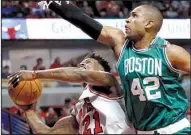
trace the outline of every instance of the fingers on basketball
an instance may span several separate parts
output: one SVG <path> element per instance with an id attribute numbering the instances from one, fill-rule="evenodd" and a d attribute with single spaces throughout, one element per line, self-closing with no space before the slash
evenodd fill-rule
<path id="1" fill-rule="evenodd" d="M 18 104 L 19 105 L 29 105 L 35 103 L 39 98 L 41 94 L 42 90 L 42 85 L 40 80 L 36 79 L 37 80 L 27 81 L 21 81 L 15 88 L 9 89 L 9 94 L 14 103 Z"/>

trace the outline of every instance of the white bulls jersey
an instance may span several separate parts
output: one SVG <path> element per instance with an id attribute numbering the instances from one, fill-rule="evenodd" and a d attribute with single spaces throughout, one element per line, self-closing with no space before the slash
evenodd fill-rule
<path id="1" fill-rule="evenodd" d="M 127 124 L 127 119 L 125 113 L 125 108 L 123 96 L 114 96 L 112 97 L 103 93 L 98 92 L 92 89 L 90 85 L 89 84 L 83 92 L 79 99 L 79 101 L 72 112 L 73 115 L 75 115 L 79 125 L 79 134 L 126 134 L 130 132 L 129 127 Z"/>

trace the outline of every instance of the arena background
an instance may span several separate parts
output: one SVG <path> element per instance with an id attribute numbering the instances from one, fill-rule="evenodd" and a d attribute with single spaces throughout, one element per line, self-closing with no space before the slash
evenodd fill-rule
<path id="1" fill-rule="evenodd" d="M 90 52 L 95 52 L 109 61 L 112 68 L 112 72 L 119 78 L 116 72 L 115 65 L 116 61 L 111 50 L 105 46 L 98 43 L 92 40 L 80 30 L 48 10 L 41 10 L 36 2 L 12 1 L 2 1 L 1 5 L 2 7 L 2 56 L 2 95 L 1 126 L 3 134 L 32 134 L 31 130 L 25 121 L 23 111 L 21 110 L 13 103 L 8 95 L 7 82 L 6 76 L 11 73 L 23 69 L 32 70 L 36 65 L 36 60 L 40 58 L 43 60 L 43 65 L 45 69 L 56 68 L 55 59 L 60 57 L 60 66 L 66 67 L 71 66 L 75 66 L 82 60 L 84 56 Z M 190 5 L 189 1 L 178 1 L 167 0 L 163 1 L 95 1 L 86 1 L 72 2 L 81 8 L 85 13 L 106 25 L 117 27 L 124 30 L 125 18 L 128 17 L 130 11 L 135 7 L 141 4 L 152 4 L 160 9 L 164 16 L 165 20 L 159 35 L 173 43 L 182 46 L 190 53 Z M 42 121 L 51 127 L 59 119 L 69 114 L 71 110 L 77 101 L 79 96 L 82 91 L 82 87 L 78 84 L 65 83 L 56 81 L 42 80 L 43 86 L 43 91 L 37 105 L 38 114 Z M 190 76 L 182 76 L 180 80 L 187 94 L 190 102 Z M 189 106 L 188 116 L 190 120 L 190 108 Z"/>

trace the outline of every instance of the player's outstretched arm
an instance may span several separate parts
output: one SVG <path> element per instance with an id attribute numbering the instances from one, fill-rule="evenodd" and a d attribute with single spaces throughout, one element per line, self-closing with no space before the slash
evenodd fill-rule
<path id="1" fill-rule="evenodd" d="M 168 58 L 170 62 L 170 63 L 174 69 L 175 70 L 178 72 L 188 74 L 190 74 L 190 54 L 183 48 L 179 46 L 175 45 L 167 45 L 166 49 L 166 53 Z"/>
<path id="2" fill-rule="evenodd" d="M 33 71 L 25 71 L 27 70 L 20 71 L 11 75 L 8 77 L 9 81 L 9 84 L 13 85 L 14 88 L 20 81 L 24 80 L 43 79 L 51 79 L 58 80 L 66 82 L 77 83 L 86 83 L 93 84 L 99 86 L 114 86 L 116 82 L 116 80 L 114 76 L 110 73 L 101 71 L 91 71 L 85 70 L 75 67 L 67 67 L 63 68 L 58 68 L 45 70 Z"/>
<path id="3" fill-rule="evenodd" d="M 64 19 L 68 21 L 74 25 L 79 28 L 95 40 L 96 40 L 102 43 L 111 47 L 114 51 L 117 58 L 119 57 L 121 49 L 125 41 L 125 35 L 122 31 L 122 30 L 116 28 L 105 26 L 104 26 L 95 20 L 85 14 L 82 10 L 68 2 L 64 1 L 59 1 L 62 3 L 59 3 L 55 1 L 47 1 L 49 4 L 48 8 L 60 16 Z M 43 2 L 40 3 L 43 4 Z"/>
<path id="4" fill-rule="evenodd" d="M 38 117 L 35 113 L 35 112 L 31 110 L 24 113 L 26 114 L 26 118 L 27 122 L 35 134 L 77 134 L 78 132 L 78 124 L 76 120 L 73 116 L 68 116 L 63 118 L 56 122 L 54 126 L 51 128 L 45 125 Z"/>

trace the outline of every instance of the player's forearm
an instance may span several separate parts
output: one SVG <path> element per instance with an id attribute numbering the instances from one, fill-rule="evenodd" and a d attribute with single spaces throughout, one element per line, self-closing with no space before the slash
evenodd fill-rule
<path id="1" fill-rule="evenodd" d="M 35 71 L 36 73 L 35 78 L 40 79 L 49 79 L 58 80 L 66 82 L 75 82 L 73 83 L 79 82 L 79 83 L 83 81 L 83 77 L 82 79 L 79 68 L 73 67 L 67 67 L 65 68 L 59 68 L 44 70 Z"/>
<path id="2" fill-rule="evenodd" d="M 69 4 L 65 1 L 62 1 L 60 5 L 54 2 L 53 2 L 49 5 L 49 9 L 51 10 L 60 16 L 64 19 L 68 21 L 74 25 L 79 28 L 91 37 L 96 40 L 97 40 L 100 34 L 103 27 L 102 24 L 101 24 L 88 16 L 80 9 L 77 7 L 71 4 Z"/>
<path id="3" fill-rule="evenodd" d="M 43 123 L 37 116 L 34 111 L 29 111 L 25 113 L 27 122 L 35 134 L 38 134 L 43 132 L 47 132 L 47 134 L 50 129 L 50 128 Z"/>
<path id="4" fill-rule="evenodd" d="M 68 67 L 64 68 L 60 68 L 45 70 L 35 71 L 36 73 L 35 78 L 40 79 L 51 79 L 58 80 L 66 82 L 81 83 L 87 83 L 96 85 L 101 86 L 110 85 L 108 86 L 113 86 L 115 80 L 113 75 L 109 73 L 106 72 L 94 71 L 83 70 L 75 67 Z"/>

